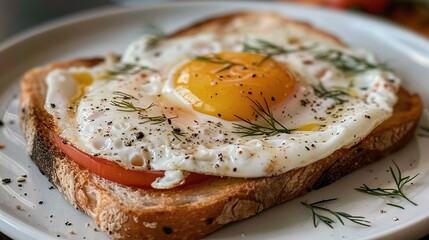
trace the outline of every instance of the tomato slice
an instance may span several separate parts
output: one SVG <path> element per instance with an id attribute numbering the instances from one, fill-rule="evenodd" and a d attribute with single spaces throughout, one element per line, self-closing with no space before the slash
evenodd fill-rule
<path id="1" fill-rule="evenodd" d="M 73 146 L 64 142 L 59 136 L 54 134 L 54 138 L 55 142 L 64 153 L 71 159 L 84 168 L 99 176 L 114 182 L 131 187 L 142 188 L 152 188 L 150 184 L 159 177 L 164 176 L 164 171 L 135 170 L 127 169 L 112 161 L 102 158 L 93 156 L 81 151 Z M 201 181 L 212 176 L 194 173 L 190 173 L 186 178 L 184 184 L 188 185 L 189 184 Z"/>

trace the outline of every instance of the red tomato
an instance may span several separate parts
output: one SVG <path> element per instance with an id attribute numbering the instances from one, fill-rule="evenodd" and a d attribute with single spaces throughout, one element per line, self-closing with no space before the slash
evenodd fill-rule
<path id="1" fill-rule="evenodd" d="M 358 5 L 359 4 L 359 0 L 324 0 L 325 5 L 329 6 L 330 7 L 341 9 L 346 9 L 354 7 Z"/>
<path id="2" fill-rule="evenodd" d="M 360 4 L 362 9 L 367 12 L 374 14 L 380 14 L 384 12 L 389 4 L 389 0 L 360 0 Z"/>
<path id="3" fill-rule="evenodd" d="M 164 176 L 164 171 L 131 170 L 123 168 L 118 164 L 109 160 L 102 158 L 92 156 L 79 150 L 73 146 L 63 142 L 63 141 L 58 135 L 54 135 L 55 142 L 64 153 L 71 159 L 84 168 L 99 176 L 114 182 L 131 187 L 142 188 L 151 188 L 151 183 L 156 180 L 156 178 Z M 188 184 L 198 182 L 212 176 L 194 173 L 190 173 L 185 180 L 185 184 Z"/>

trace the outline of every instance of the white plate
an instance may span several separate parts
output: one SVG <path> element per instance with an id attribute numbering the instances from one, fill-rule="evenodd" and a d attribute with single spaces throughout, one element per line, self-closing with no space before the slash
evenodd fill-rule
<path id="1" fill-rule="evenodd" d="M 5 125 L 0 132 L 0 143 L 5 144 L 7 148 L 0 150 L 0 178 L 10 178 L 14 181 L 7 185 L 0 184 L 0 230 L 17 239 L 58 239 L 57 235 L 69 239 L 107 239 L 105 234 L 93 231 L 94 225 L 90 218 L 76 210 L 66 202 L 56 189 L 50 190 L 51 185 L 45 177 L 40 174 L 25 152 L 24 140 L 18 125 L 19 120 L 18 101 L 19 78 L 27 69 L 54 61 L 77 58 L 99 56 L 112 51 L 121 52 L 130 41 L 139 36 L 142 26 L 153 23 L 169 31 L 215 14 L 237 11 L 271 11 L 307 21 L 342 38 L 345 42 L 354 47 L 368 49 L 378 54 L 381 59 L 389 64 L 404 80 L 404 86 L 420 93 L 426 104 L 429 103 L 429 91 L 427 79 L 429 75 L 429 43 L 420 37 L 386 23 L 365 17 L 335 11 L 276 3 L 248 2 L 222 2 L 186 3 L 182 2 L 128 9 L 124 8 L 106 9 L 79 15 L 36 29 L 13 39 L 0 46 L 0 113 Z M 353 173 L 331 185 L 320 190 L 311 192 L 303 197 L 273 208 L 247 220 L 232 224 L 209 236 L 208 239 L 363 239 L 383 238 L 388 239 L 408 239 L 417 238 L 429 233 L 427 227 L 429 223 L 429 163 L 427 162 L 429 138 L 415 137 L 405 149 L 378 162 Z M 405 189 L 409 196 L 420 205 L 414 206 L 404 201 L 397 202 L 405 206 L 405 210 L 387 206 L 385 200 L 357 192 L 353 189 L 365 183 L 371 186 L 388 186 L 391 179 L 390 173 L 386 171 L 392 164 L 392 159 L 397 162 L 404 174 L 412 175 L 420 172 L 413 185 Z M 318 228 L 313 227 L 310 213 L 299 201 L 315 201 L 335 197 L 340 199 L 327 205 L 331 208 L 341 210 L 357 215 L 365 216 L 373 224 L 370 228 L 354 225 L 347 222 L 345 226 L 336 224 L 333 230 L 320 223 Z M 25 173 L 29 179 L 20 188 L 15 178 Z M 64 225 L 67 221 L 72 222 L 71 226 Z M 17 204 L 21 206 L 21 210 L 16 209 Z M 381 208 L 388 212 L 380 213 Z"/>

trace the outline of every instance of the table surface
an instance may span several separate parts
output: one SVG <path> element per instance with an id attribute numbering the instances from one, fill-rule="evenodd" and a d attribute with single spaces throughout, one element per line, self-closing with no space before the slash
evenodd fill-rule
<path id="1" fill-rule="evenodd" d="M 0 0 L 0 33 L 0 43 L 13 36 L 27 29 L 54 19 L 84 10 L 93 9 L 99 7 L 117 5 L 121 0 L 91 0 L 69 1 L 47 0 L 34 0 L 30 1 L 26 0 Z M 390 7 L 386 13 L 380 16 L 397 23 L 422 35 L 429 38 L 429 6 L 426 12 L 410 7 L 405 8 L 396 6 L 397 7 Z M 284 0 L 282 1 L 318 5 L 322 5 L 324 0 Z M 11 239 L 0 232 L 0 240 L 9 240 Z M 153 2 L 153 0 L 146 0 L 140 2 Z M 423 239 L 429 239 L 428 236 Z M 122 0 L 124 2 L 127 0 Z"/>

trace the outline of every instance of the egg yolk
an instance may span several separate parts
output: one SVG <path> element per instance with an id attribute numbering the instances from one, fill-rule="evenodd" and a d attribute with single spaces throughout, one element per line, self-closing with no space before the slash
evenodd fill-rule
<path id="1" fill-rule="evenodd" d="M 192 104 L 193 108 L 197 111 L 231 121 L 241 118 L 248 119 L 254 118 L 255 114 L 250 99 L 263 104 L 265 100 L 269 107 L 273 106 L 289 96 L 293 94 L 296 84 L 295 76 L 284 66 L 277 62 L 273 59 L 259 54 L 240 52 L 223 52 L 218 54 L 211 54 L 197 57 L 180 67 L 174 77 L 175 90 L 186 100 Z"/>

